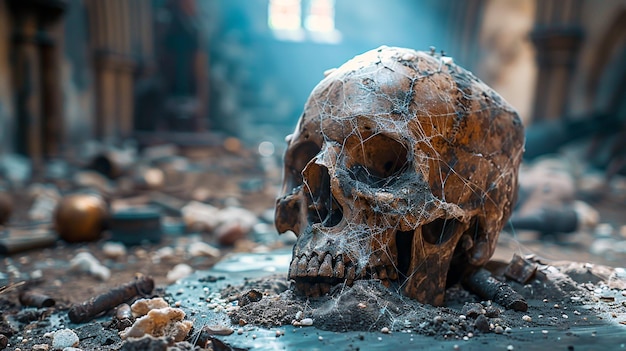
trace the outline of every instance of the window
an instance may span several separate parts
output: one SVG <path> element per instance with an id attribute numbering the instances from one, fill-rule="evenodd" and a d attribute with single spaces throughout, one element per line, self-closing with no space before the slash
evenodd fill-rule
<path id="1" fill-rule="evenodd" d="M 269 0 L 268 13 L 268 24 L 277 39 L 282 40 L 298 41 L 311 40 L 316 42 L 337 43 L 341 40 L 340 34 L 335 27 L 335 0 Z M 305 9 L 303 17 L 303 9 Z"/>

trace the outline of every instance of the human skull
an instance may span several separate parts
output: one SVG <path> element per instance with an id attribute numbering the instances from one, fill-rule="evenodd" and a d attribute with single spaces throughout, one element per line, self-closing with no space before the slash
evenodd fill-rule
<path id="1" fill-rule="evenodd" d="M 457 281 L 467 270 L 484 265 L 493 254 L 498 236 L 509 216 L 516 197 L 518 169 L 523 150 L 523 127 L 517 114 L 497 93 L 446 57 L 402 48 L 382 47 L 357 56 L 329 74 L 312 91 L 294 133 L 287 137 L 282 193 L 276 203 L 276 225 L 279 232 L 293 231 L 297 236 L 289 272 L 298 292 L 311 297 L 327 294 L 335 284 L 350 285 L 357 279 L 376 279 L 423 303 L 440 305 L 444 302 L 446 285 Z"/>

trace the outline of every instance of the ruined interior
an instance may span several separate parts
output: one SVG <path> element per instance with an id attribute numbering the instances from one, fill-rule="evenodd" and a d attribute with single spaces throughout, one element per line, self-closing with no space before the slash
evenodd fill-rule
<path id="1" fill-rule="evenodd" d="M 622 0 L 407 1 L 345 0 L 0 0 L 0 350 L 127 350 L 424 349 L 441 350 L 526 349 L 609 350 L 626 348 L 626 97 L 626 2 Z"/>

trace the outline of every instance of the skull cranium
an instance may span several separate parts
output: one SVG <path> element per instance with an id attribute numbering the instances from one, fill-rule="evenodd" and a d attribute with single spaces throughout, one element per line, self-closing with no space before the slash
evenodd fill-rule
<path id="1" fill-rule="evenodd" d="M 290 230 L 298 235 L 289 271 L 289 278 L 295 281 L 297 291 L 313 297 L 328 293 L 334 284 L 351 284 L 358 279 L 378 279 L 388 287 L 395 287 L 421 303 L 443 305 L 447 284 L 456 281 L 466 270 L 484 265 L 493 254 L 499 233 L 509 216 L 516 197 L 518 168 L 523 150 L 523 127 L 516 112 L 496 93 L 468 72 L 442 57 L 408 49 L 382 47 L 356 57 L 330 74 L 313 89 L 294 133 L 288 137 L 282 193 L 276 204 L 276 226 L 280 233 Z"/>

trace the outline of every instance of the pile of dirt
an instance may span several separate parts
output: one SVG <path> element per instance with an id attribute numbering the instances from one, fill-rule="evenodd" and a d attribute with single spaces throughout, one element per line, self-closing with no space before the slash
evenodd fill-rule
<path id="1" fill-rule="evenodd" d="M 230 319 L 235 326 L 249 324 L 268 328 L 289 325 L 312 325 L 319 329 L 338 332 L 357 331 L 407 332 L 447 339 L 469 338 L 482 333 L 506 334 L 509 330 L 530 327 L 566 329 L 572 325 L 583 326 L 595 323 L 610 311 L 610 318 L 617 322 L 626 323 L 626 306 L 623 302 L 626 290 L 613 279 L 613 286 L 609 286 L 601 276 L 616 270 L 578 264 L 571 264 L 564 266 L 542 265 L 532 280 L 524 285 L 510 281 L 506 281 L 529 302 L 529 310 L 524 312 L 508 310 L 491 301 L 485 301 L 456 284 L 447 290 L 445 307 L 436 307 L 422 304 L 399 293 L 399 289 L 387 288 L 375 280 L 356 281 L 353 286 L 336 286 L 330 294 L 315 299 L 296 295 L 293 289 L 286 288 L 288 283 L 286 276 L 275 276 L 246 281 L 243 285 L 222 290 L 222 297 L 233 300 L 254 291 L 263 295 L 257 302 L 249 302 L 230 311 Z M 277 290 L 277 286 L 285 288 Z"/>

